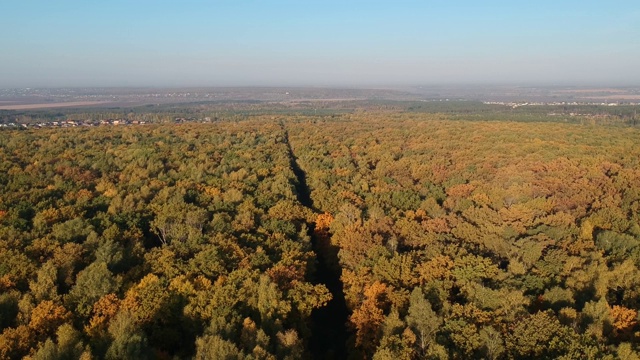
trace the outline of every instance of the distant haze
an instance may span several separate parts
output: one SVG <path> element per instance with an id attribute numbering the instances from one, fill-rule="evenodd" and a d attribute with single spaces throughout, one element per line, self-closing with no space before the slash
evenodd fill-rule
<path id="1" fill-rule="evenodd" d="M 231 0 L 209 1 L 120 0 L 110 1 L 62 1 L 8 0 L 0 2 L 3 33 L 0 37 L 0 87 L 121 86 L 390 86 L 428 84 L 544 84 L 571 85 L 640 85 L 640 5 L 638 1 L 412 1 L 251 1 Z"/>

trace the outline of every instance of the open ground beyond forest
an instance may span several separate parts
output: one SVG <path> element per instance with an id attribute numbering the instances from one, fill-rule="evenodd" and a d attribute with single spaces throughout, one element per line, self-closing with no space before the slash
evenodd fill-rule
<path id="1" fill-rule="evenodd" d="M 210 112 L 152 111 L 80 110 L 63 113 L 4 113 L 6 119 L 31 125 L 48 120 L 127 118 L 141 126 L 13 127 L 0 129 L 0 359 L 132 359 L 297 359 L 302 358 L 403 359 L 639 359 L 640 334 L 640 137 L 634 109 L 574 108 L 565 105 L 522 110 L 491 105 L 438 104 L 433 112 L 421 110 L 425 103 L 400 104 L 389 102 L 330 111 L 313 104 L 303 108 L 263 111 L 245 103 L 242 111 L 227 108 Z"/>

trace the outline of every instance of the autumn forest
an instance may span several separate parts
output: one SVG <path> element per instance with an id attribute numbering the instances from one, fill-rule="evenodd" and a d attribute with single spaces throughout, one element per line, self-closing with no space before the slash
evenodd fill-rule
<path id="1" fill-rule="evenodd" d="M 250 114 L 213 118 L 211 122 L 149 123 L 144 125 L 0 130 L 0 359 L 407 359 L 640 359 L 640 131 L 631 124 L 526 120 L 487 121 L 464 114 L 414 112 L 385 107 L 364 111 Z"/>

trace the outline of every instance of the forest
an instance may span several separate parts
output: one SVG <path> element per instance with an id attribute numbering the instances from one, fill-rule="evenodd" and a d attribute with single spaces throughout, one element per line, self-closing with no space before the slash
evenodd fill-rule
<path id="1" fill-rule="evenodd" d="M 396 104 L 378 104 L 359 109 L 266 111 L 213 112 L 197 109 L 184 117 L 216 117 L 212 123 L 171 123 L 179 110 L 149 114 L 147 125 L 0 130 L 0 359 L 481 359 L 640 359 L 640 131 L 623 118 L 612 115 L 605 121 L 565 120 L 523 110 L 509 121 L 510 110 L 464 111 L 440 107 L 427 111 Z M 484 121 L 499 111 L 496 121 Z"/>

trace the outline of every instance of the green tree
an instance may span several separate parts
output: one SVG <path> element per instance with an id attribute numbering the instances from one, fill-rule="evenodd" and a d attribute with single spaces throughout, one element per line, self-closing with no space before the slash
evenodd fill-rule
<path id="1" fill-rule="evenodd" d="M 51 300 L 57 301 L 60 297 L 58 294 L 57 282 L 58 276 L 57 268 L 53 261 L 48 261 L 37 271 L 37 280 L 29 285 L 31 292 L 34 296 L 36 301 Z"/>
<path id="2" fill-rule="evenodd" d="M 136 325 L 135 318 L 124 310 L 116 315 L 109 326 L 108 331 L 112 339 L 113 339 L 105 355 L 105 359 L 111 360 L 130 359 L 146 359 L 150 357 L 150 350 L 147 345 L 147 340 L 145 336 Z"/>
<path id="3" fill-rule="evenodd" d="M 206 335 L 196 340 L 196 351 L 195 360 L 241 360 L 245 358 L 245 356 L 237 347 L 234 343 L 223 339 L 219 336 L 215 335 Z"/>
<path id="4" fill-rule="evenodd" d="M 118 281 L 109 270 L 105 262 L 94 262 L 78 274 L 76 283 L 67 296 L 66 300 L 75 310 L 77 314 L 84 318 L 88 318 L 95 302 L 107 294 L 116 292 L 118 289 Z"/>
<path id="5" fill-rule="evenodd" d="M 426 300 L 422 291 L 418 286 L 412 292 L 410 297 L 409 304 L 408 314 L 406 317 L 406 321 L 408 325 L 417 337 L 416 344 L 421 354 L 425 354 L 431 344 L 435 341 L 435 337 L 442 324 L 442 319 L 433 311 L 430 303 Z"/>
<path id="6" fill-rule="evenodd" d="M 62 324 L 57 331 L 57 341 L 55 342 L 48 338 L 43 345 L 39 348 L 33 357 L 34 360 L 64 360 L 87 359 L 91 359 L 91 354 L 89 350 L 85 349 L 80 332 L 76 331 L 70 324 Z"/>
<path id="7" fill-rule="evenodd" d="M 547 312 L 539 312 L 525 318 L 516 325 L 513 330 L 506 338 L 506 347 L 511 357 L 523 359 L 554 359 L 565 354 L 570 351 L 571 345 L 575 341 L 576 335 L 570 328 L 563 326 L 555 316 Z"/>

